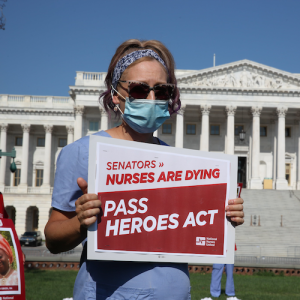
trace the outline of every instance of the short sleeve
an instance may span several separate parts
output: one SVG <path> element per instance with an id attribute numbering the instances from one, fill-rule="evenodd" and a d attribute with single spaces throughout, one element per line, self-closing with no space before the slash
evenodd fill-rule
<path id="1" fill-rule="evenodd" d="M 163 141 L 159 139 L 158 138 L 160 145 L 165 146 L 170 146 L 167 144 Z"/>
<path id="2" fill-rule="evenodd" d="M 81 177 L 87 181 L 88 175 L 88 150 L 89 138 L 85 137 L 63 148 L 60 153 L 57 160 L 57 166 L 55 176 L 53 193 L 52 198 L 52 207 L 53 207 L 62 211 L 75 211 L 75 201 L 83 194 L 81 190 L 77 184 L 77 178 Z"/>

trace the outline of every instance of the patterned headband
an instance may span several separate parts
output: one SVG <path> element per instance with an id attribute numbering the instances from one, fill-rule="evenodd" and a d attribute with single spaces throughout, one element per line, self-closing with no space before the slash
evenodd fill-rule
<path id="1" fill-rule="evenodd" d="M 118 61 L 114 69 L 112 83 L 113 87 L 116 88 L 119 80 L 120 80 L 122 74 L 128 66 L 134 62 L 135 61 L 143 57 L 152 57 L 154 58 L 162 64 L 167 71 L 166 63 L 165 65 L 165 63 L 157 53 L 150 49 L 146 49 L 144 50 L 138 50 L 130 53 L 125 56 Z"/>

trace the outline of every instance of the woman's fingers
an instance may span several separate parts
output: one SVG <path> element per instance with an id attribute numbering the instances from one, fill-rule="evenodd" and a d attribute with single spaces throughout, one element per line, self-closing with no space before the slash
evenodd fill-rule
<path id="1" fill-rule="evenodd" d="M 89 226 L 96 221 L 97 217 L 96 217 L 100 212 L 101 202 L 96 194 L 86 194 L 78 198 L 76 202 L 75 201 L 77 217 L 79 221 L 81 226 L 87 227 Z"/>
<path id="2" fill-rule="evenodd" d="M 236 217 L 227 217 L 228 220 L 235 226 L 242 225 L 244 222 L 244 218 Z"/>
<path id="3" fill-rule="evenodd" d="M 243 204 L 244 202 L 242 198 L 237 198 L 235 199 L 230 199 L 228 202 L 228 204 L 225 209 L 226 211 L 226 215 L 229 219 L 230 221 L 234 223 L 234 225 L 240 225 L 244 223 L 244 217 Z"/>
<path id="4" fill-rule="evenodd" d="M 237 205 L 233 205 L 227 206 L 225 210 L 226 210 L 226 215 L 229 216 L 237 212 L 243 212 L 243 205 L 241 204 L 235 204 Z M 243 216 L 239 214 L 238 216 Z"/>
<path id="5" fill-rule="evenodd" d="M 94 203 L 99 203 L 99 201 L 101 206 L 101 202 L 102 201 L 98 200 L 98 196 L 95 194 L 86 194 L 77 199 L 75 203 L 76 207 L 79 206 L 85 205 L 85 204 L 90 203 L 86 206 L 91 205 L 91 203 L 88 202 L 92 202 L 93 204 L 95 200 L 96 202 Z"/>
<path id="6" fill-rule="evenodd" d="M 237 199 L 232 199 L 228 200 L 228 205 L 241 204 L 245 203 L 243 202 L 245 201 L 241 198 L 235 198 Z"/>
<path id="7" fill-rule="evenodd" d="M 87 227 L 94 223 L 97 219 L 97 215 L 100 213 L 100 209 L 98 208 L 94 208 L 96 209 L 91 209 L 80 213 L 80 214 L 77 215 L 81 225 L 85 227 Z"/>

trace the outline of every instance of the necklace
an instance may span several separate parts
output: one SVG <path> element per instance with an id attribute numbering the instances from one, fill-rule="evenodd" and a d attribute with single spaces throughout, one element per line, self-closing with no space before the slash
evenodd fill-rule
<path id="1" fill-rule="evenodd" d="M 1 279 L 1 285 L 6 285 L 7 278 L 6 278 L 10 271 L 10 268 L 9 268 L 5 275 L 1 275 L 0 276 L 2 276 Z"/>

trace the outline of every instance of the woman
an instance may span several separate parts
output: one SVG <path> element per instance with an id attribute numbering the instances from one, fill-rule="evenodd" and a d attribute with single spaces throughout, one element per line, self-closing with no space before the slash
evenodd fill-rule
<path id="1" fill-rule="evenodd" d="M 84 241 L 84 248 L 81 260 L 81 267 L 76 280 L 74 290 L 74 299 L 158 299 L 190 299 L 190 289 L 188 269 L 187 264 L 98 261 L 87 261 L 85 240 L 87 233 L 87 227 L 96 221 L 96 217 L 100 210 L 101 203 L 96 194 L 87 194 L 88 154 L 89 136 L 83 138 L 66 147 L 61 151 L 57 164 L 52 203 L 53 209 L 51 216 L 45 229 L 46 243 L 51 252 L 56 253 L 69 250 Z M 122 124 L 118 127 L 96 133 L 101 136 L 161 145 L 167 145 L 157 138 L 153 137 L 153 132 L 172 114 L 177 112 L 180 108 L 179 92 L 176 86 L 173 57 L 166 47 L 158 41 L 150 41 L 128 40 L 119 46 L 111 61 L 106 78 L 107 91 L 101 95 L 103 99 L 103 104 L 107 112 L 114 112 L 117 116 L 122 115 Z M 243 199 L 235 199 L 230 201 L 227 211 L 232 221 L 238 224 L 243 224 Z"/>
<path id="2" fill-rule="evenodd" d="M 10 246 L 7 240 L 0 234 L 0 285 L 3 286 L 7 286 L 18 285 L 18 278 L 17 271 L 12 268 L 13 256 L 13 254 Z"/>

